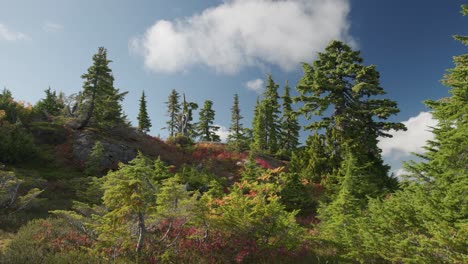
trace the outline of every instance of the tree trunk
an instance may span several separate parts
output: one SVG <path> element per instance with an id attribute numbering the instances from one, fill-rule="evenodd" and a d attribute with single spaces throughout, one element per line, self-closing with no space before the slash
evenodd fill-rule
<path id="1" fill-rule="evenodd" d="M 144 236 L 146 231 L 144 219 L 144 215 L 140 212 L 138 214 L 138 225 L 139 235 L 136 250 L 137 255 L 140 255 L 141 249 L 143 245 L 144 241 Z"/>

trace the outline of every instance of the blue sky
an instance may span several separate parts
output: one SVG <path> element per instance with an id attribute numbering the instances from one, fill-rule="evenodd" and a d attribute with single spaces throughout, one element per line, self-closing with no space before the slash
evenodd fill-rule
<path id="1" fill-rule="evenodd" d="M 418 151 L 420 146 L 400 145 L 406 141 L 413 142 L 411 135 L 420 141 L 431 116 L 419 114 L 427 110 L 421 102 L 426 99 L 436 99 L 447 95 L 447 89 L 440 84 L 444 71 L 452 66 L 452 56 L 463 53 L 465 48 L 451 38 L 452 34 L 466 34 L 468 19 L 461 16 L 458 10 L 463 1 L 417 0 L 410 1 L 398 0 L 290 0 L 280 1 L 258 0 L 205 0 L 201 1 L 171 0 L 132 1 L 128 0 L 85 0 L 75 1 L 51 0 L 33 1 L 18 0 L 12 1 L 0 0 L 0 86 L 9 88 L 17 99 L 34 103 L 43 96 L 43 91 L 48 87 L 70 94 L 78 92 L 82 85 L 81 76 L 91 64 L 91 58 L 99 46 L 106 46 L 115 78 L 115 86 L 128 93 L 123 107 L 131 121 L 135 122 L 138 109 L 137 102 L 142 90 L 148 95 L 148 109 L 153 125 L 152 134 L 166 136 L 167 132 L 161 129 L 166 120 L 164 103 L 171 89 L 176 89 L 190 100 L 202 104 L 205 99 L 213 100 L 216 113 L 216 123 L 228 127 L 233 94 L 239 93 L 245 126 L 250 126 L 253 107 L 258 93 L 245 85 L 251 80 L 251 88 L 256 88 L 269 72 L 281 86 L 288 80 L 293 87 L 302 74 L 298 62 L 312 62 L 317 51 L 321 50 L 331 39 L 338 38 L 361 50 L 366 64 L 375 64 L 380 72 L 382 85 L 388 91 L 388 97 L 397 101 L 402 112 L 392 120 L 407 122 L 420 132 L 399 135 L 395 140 L 386 142 L 384 153 L 388 162 L 394 166 L 411 151 Z"/>

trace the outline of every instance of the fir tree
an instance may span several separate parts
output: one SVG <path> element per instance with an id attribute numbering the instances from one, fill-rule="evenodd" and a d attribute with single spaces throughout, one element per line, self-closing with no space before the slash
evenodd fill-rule
<path id="1" fill-rule="evenodd" d="M 263 104 L 259 101 L 258 97 L 256 103 L 254 110 L 254 114 L 252 128 L 252 137 L 251 150 L 259 152 L 264 152 L 267 148 L 267 137 L 265 113 Z"/>
<path id="2" fill-rule="evenodd" d="M 63 101 L 57 96 L 56 91 L 52 91 L 50 87 L 45 91 L 45 98 L 41 100 L 37 103 L 35 107 L 36 111 L 38 111 L 45 114 L 46 115 L 58 116 L 61 112 L 64 107 Z"/>
<path id="3" fill-rule="evenodd" d="M 93 147 L 89 155 L 85 165 L 85 174 L 89 176 L 99 176 L 102 167 L 101 163 L 104 156 L 105 150 L 103 144 L 99 141 L 97 141 Z"/>
<path id="4" fill-rule="evenodd" d="M 169 121 L 166 122 L 168 126 L 167 128 L 171 137 L 174 137 L 177 130 L 177 122 L 181 107 L 179 103 L 179 99 L 180 97 L 178 93 L 175 89 L 173 89 L 170 94 L 167 103 L 166 101 L 167 108 L 167 112 L 169 117 Z"/>
<path id="5" fill-rule="evenodd" d="M 323 177 L 328 172 L 337 171 L 344 159 L 343 148 L 350 148 L 355 155 L 358 167 L 369 164 L 367 173 L 361 175 L 363 181 L 368 181 L 370 190 L 362 190 L 360 197 L 364 199 L 366 195 L 376 196 L 380 194 L 386 189 L 395 189 L 397 184 L 396 180 L 388 177 L 389 167 L 383 164 L 381 156 L 381 150 L 377 147 L 378 137 L 391 137 L 387 132 L 391 129 L 398 130 L 406 129 L 403 124 L 381 121 L 400 111 L 394 101 L 387 99 L 375 99 L 374 96 L 380 96 L 386 93 L 379 83 L 379 74 L 373 65 L 367 66 L 362 64 L 363 60 L 360 56 L 359 51 L 354 51 L 344 43 L 337 41 L 332 41 L 323 52 L 318 54 L 318 58 L 313 65 L 303 64 L 304 75 L 297 86 L 300 95 L 296 100 L 305 103 L 299 111 L 309 119 L 314 115 L 321 116 L 320 120 L 312 122 L 305 129 L 325 133 L 325 151 L 329 158 L 328 168 L 319 176 Z M 325 111 L 330 108 L 334 111 Z M 338 184 L 338 179 L 333 182 Z"/>
<path id="6" fill-rule="evenodd" d="M 114 78 L 112 74 L 112 70 L 109 67 L 109 63 L 113 61 L 107 59 L 107 50 L 103 47 L 99 47 L 98 51 L 93 57 L 93 65 L 88 68 L 88 72 L 81 77 L 84 79 L 83 90 L 80 105 L 81 111 L 84 111 L 85 116 L 80 125 L 79 128 L 84 128 L 90 123 L 95 126 L 101 128 L 109 128 L 118 125 L 126 124 L 125 119 L 126 118 L 122 113 L 122 107 L 120 103 L 128 92 L 121 93 L 113 86 Z"/>
<path id="7" fill-rule="evenodd" d="M 151 122 L 147 112 L 147 108 L 146 106 L 147 102 L 146 101 L 146 97 L 144 92 L 143 90 L 140 100 L 140 106 L 139 113 L 137 118 L 138 122 L 138 130 L 145 133 L 149 132 L 149 131 L 151 127 Z"/>
<path id="8" fill-rule="evenodd" d="M 229 145 L 233 146 L 233 148 L 237 151 L 241 151 L 244 147 L 245 143 L 245 139 L 244 130 L 241 123 L 242 116 L 240 115 L 239 100 L 238 94 L 234 94 L 234 101 L 233 105 L 231 109 L 231 124 L 229 130 L 229 134 L 227 138 L 227 141 Z"/>
<path id="9" fill-rule="evenodd" d="M 283 105 L 282 103 L 283 109 L 281 120 L 281 146 L 282 152 L 289 156 L 290 156 L 292 151 L 296 149 L 299 144 L 298 137 L 299 139 L 299 134 L 300 126 L 298 122 L 296 113 L 293 110 L 291 104 L 292 104 L 292 100 L 290 96 L 290 88 L 287 81 L 284 89 L 284 93 L 282 97 Z"/>
<path id="10" fill-rule="evenodd" d="M 213 103 L 209 100 L 206 100 L 203 107 L 200 111 L 199 116 L 199 121 L 197 125 L 197 131 L 200 136 L 200 140 L 205 141 L 209 141 L 218 142 L 220 141 L 220 137 L 216 133 L 216 131 L 220 130 L 218 126 L 213 126 L 214 121 L 215 117 L 215 112 L 212 108 Z"/>
<path id="11" fill-rule="evenodd" d="M 273 80 L 271 74 L 268 77 L 265 91 L 263 95 L 264 98 L 259 103 L 257 99 L 257 104 L 255 108 L 253 127 L 253 149 L 260 152 L 264 152 L 272 154 L 278 153 L 281 136 L 280 135 L 280 127 L 279 120 L 280 106 L 278 102 L 279 97 L 277 92 L 278 86 Z"/>

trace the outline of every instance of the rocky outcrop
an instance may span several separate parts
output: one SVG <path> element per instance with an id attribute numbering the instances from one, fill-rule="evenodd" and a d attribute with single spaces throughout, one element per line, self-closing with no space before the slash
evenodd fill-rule
<path id="1" fill-rule="evenodd" d="M 135 158 L 137 154 L 137 150 L 125 142 L 123 141 L 118 141 L 114 139 L 105 138 L 92 131 L 82 130 L 77 130 L 74 135 L 73 146 L 73 159 L 78 162 L 83 164 L 87 161 L 92 149 L 97 141 L 101 141 L 104 148 L 104 156 L 101 161 L 101 169 L 115 169 L 120 161 L 125 163 Z"/>

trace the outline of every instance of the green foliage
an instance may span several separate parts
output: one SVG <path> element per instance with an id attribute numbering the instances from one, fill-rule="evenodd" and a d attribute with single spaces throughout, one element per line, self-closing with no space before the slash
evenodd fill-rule
<path id="1" fill-rule="evenodd" d="M 219 127 L 213 125 L 215 118 L 215 112 L 212 108 L 213 102 L 209 100 L 206 100 L 203 107 L 200 111 L 199 116 L 199 121 L 197 124 L 197 133 L 200 137 L 200 140 L 205 141 L 220 142 L 220 137 L 216 133 L 219 129 Z"/>
<path id="2" fill-rule="evenodd" d="M 234 100 L 233 105 L 231 108 L 231 124 L 229 130 L 229 134 L 227 138 L 227 142 L 230 149 L 239 152 L 244 150 L 247 148 L 247 144 L 246 140 L 245 133 L 241 120 L 243 118 L 240 114 L 239 99 L 238 94 L 234 94 Z"/>
<path id="3" fill-rule="evenodd" d="M 147 112 L 147 105 L 146 107 L 147 102 L 146 101 L 146 97 L 144 92 L 143 90 L 140 100 L 140 106 L 139 113 L 137 118 L 138 122 L 138 130 L 145 133 L 149 132 L 151 127 L 151 122 Z"/>
<path id="4" fill-rule="evenodd" d="M 58 219 L 46 219 L 42 220 L 34 220 L 23 226 L 9 244 L 4 254 L 0 258 L 0 263 L 35 263 L 39 264 L 54 263 L 67 263 L 59 261 L 69 259 L 73 256 L 77 257 L 81 255 L 82 259 L 75 259 L 72 263 L 100 263 L 97 259 L 78 249 L 82 246 L 88 245 L 89 241 L 87 241 L 72 229 L 64 220 Z"/>
<path id="5" fill-rule="evenodd" d="M 6 213 L 7 211 L 14 212 L 24 209 L 36 200 L 38 195 L 39 196 L 43 191 L 37 188 L 32 188 L 28 190 L 22 190 L 24 189 L 19 187 L 26 181 L 18 178 L 14 172 L 8 171 L 4 171 L 0 170 L 0 212 Z"/>
<path id="6" fill-rule="evenodd" d="M 0 95 L 0 126 L 6 122 L 10 124 L 15 124 L 19 123 L 26 124 L 30 122 L 32 112 L 32 108 L 29 104 L 25 105 L 25 103 L 20 101 L 15 101 L 12 95 L 11 91 L 5 88 Z"/>
<path id="7" fill-rule="evenodd" d="M 167 108 L 167 112 L 170 119 L 166 122 L 168 126 L 167 128 L 169 131 L 171 137 L 174 137 L 176 134 L 177 125 L 177 121 L 181 108 L 179 101 L 180 96 L 177 91 L 173 89 L 170 94 L 167 103 L 166 101 Z"/>
<path id="8" fill-rule="evenodd" d="M 103 157 L 104 157 L 105 151 L 104 147 L 101 141 L 96 141 L 96 142 L 91 151 L 86 162 L 85 167 L 85 174 L 89 176 L 99 176 L 101 173 L 102 166 L 101 165 Z"/>
<path id="9" fill-rule="evenodd" d="M 83 90 L 80 103 L 80 108 L 85 116 L 80 127 L 82 128 L 87 126 L 90 121 L 93 126 L 100 128 L 106 129 L 121 125 L 126 125 L 125 117 L 122 113 L 122 107 L 120 102 L 123 100 L 127 92 L 121 93 L 113 86 L 114 78 L 109 65 L 112 61 L 107 59 L 107 50 L 103 47 L 99 47 L 98 51 L 93 57 L 93 65 L 89 67 L 87 73 L 83 74 L 82 77 L 84 79 Z"/>
<path id="10" fill-rule="evenodd" d="M 34 142 L 32 135 L 24 128 L 20 124 L 0 123 L 0 162 L 2 162 L 10 164 L 14 164 L 30 160 L 37 156 L 38 150 Z"/>
<path id="11" fill-rule="evenodd" d="M 260 152 L 264 152 L 272 154 L 276 154 L 278 152 L 280 144 L 280 127 L 279 120 L 280 106 L 278 102 L 279 96 L 277 91 L 278 85 L 273 80 L 271 75 L 269 75 L 267 80 L 266 89 L 264 93 L 264 97 L 262 101 L 257 103 L 255 109 L 253 125 L 253 149 Z"/>
<path id="12" fill-rule="evenodd" d="M 291 104 L 292 104 L 292 100 L 290 96 L 290 88 L 287 81 L 284 89 L 284 93 L 282 97 L 283 105 L 282 103 L 283 108 L 282 115 L 280 123 L 281 124 L 280 151 L 284 156 L 290 157 L 292 152 L 296 149 L 299 144 L 299 136 L 300 126 L 297 119 L 297 114 L 293 110 Z"/>
<path id="13" fill-rule="evenodd" d="M 451 87 L 450 92 L 452 96 L 436 101 L 428 101 L 427 105 L 433 110 L 432 115 L 438 122 L 437 126 L 432 129 L 435 139 L 428 142 L 426 147 L 427 153 L 419 156 L 425 160 L 417 163 L 413 162 L 407 165 L 408 176 L 402 184 L 403 189 L 391 195 L 384 200 L 370 199 L 368 211 L 363 217 L 359 218 L 359 233 L 362 244 L 351 248 L 349 253 L 362 262 L 381 259 L 395 263 L 466 263 L 468 259 L 468 244 L 466 239 L 468 235 L 468 165 L 468 138 L 465 133 L 468 129 L 468 124 L 467 120 L 468 108 L 467 78 L 468 74 L 468 54 L 454 57 L 455 68 L 449 70 L 443 81 L 446 86 Z M 466 45 L 466 38 L 460 38 Z"/>
<path id="14" fill-rule="evenodd" d="M 375 197 L 395 188 L 397 181 L 388 176 L 389 167 L 383 164 L 381 156 L 381 150 L 377 147 L 378 137 L 389 137 L 389 129 L 400 130 L 405 129 L 404 124 L 381 121 L 399 112 L 397 104 L 389 99 L 375 99 L 374 97 L 386 94 L 379 82 L 379 75 L 374 65 L 368 66 L 363 65 L 359 51 L 354 51 L 344 43 L 337 41 L 332 41 L 323 52 L 318 54 L 318 59 L 311 65 L 303 63 L 304 75 L 297 86 L 300 96 L 295 100 L 305 104 L 298 110 L 309 119 L 314 115 L 319 115 L 320 119 L 309 124 L 306 129 L 319 133 L 324 133 L 323 141 L 313 147 L 320 146 L 324 148 L 312 150 L 326 153 L 329 158 L 328 168 L 317 172 L 319 177 L 324 178 L 328 175 L 335 175 L 345 158 L 345 150 L 351 151 L 355 156 L 358 167 L 366 167 L 368 171 L 362 171 L 361 181 L 366 181 L 370 189 L 362 192 Z M 338 179 L 333 180 L 329 179 L 328 186 L 338 184 Z M 316 164 L 311 164 L 306 167 L 314 168 Z M 311 162 L 318 161 L 311 158 Z M 358 198 L 365 199 L 365 195 Z"/>
<path id="15" fill-rule="evenodd" d="M 45 91 L 45 98 L 44 98 L 37 102 L 37 103 L 34 107 L 34 111 L 46 118 L 49 116 L 56 116 L 60 115 L 65 106 L 62 98 L 58 97 L 56 91 L 52 91 L 50 87 Z"/>
<path id="16" fill-rule="evenodd" d="M 257 178 L 257 181 L 242 181 L 234 184 L 228 194 L 220 199 L 214 199 L 211 203 L 213 207 L 210 218 L 215 226 L 234 236 L 238 235 L 248 237 L 255 240 L 260 249 L 284 247 L 288 249 L 294 249 L 299 245 L 304 230 L 297 225 L 295 218 L 297 211 L 287 212 L 281 203 L 279 193 L 282 187 L 272 178 L 279 172 L 275 171 L 269 171 Z"/>

